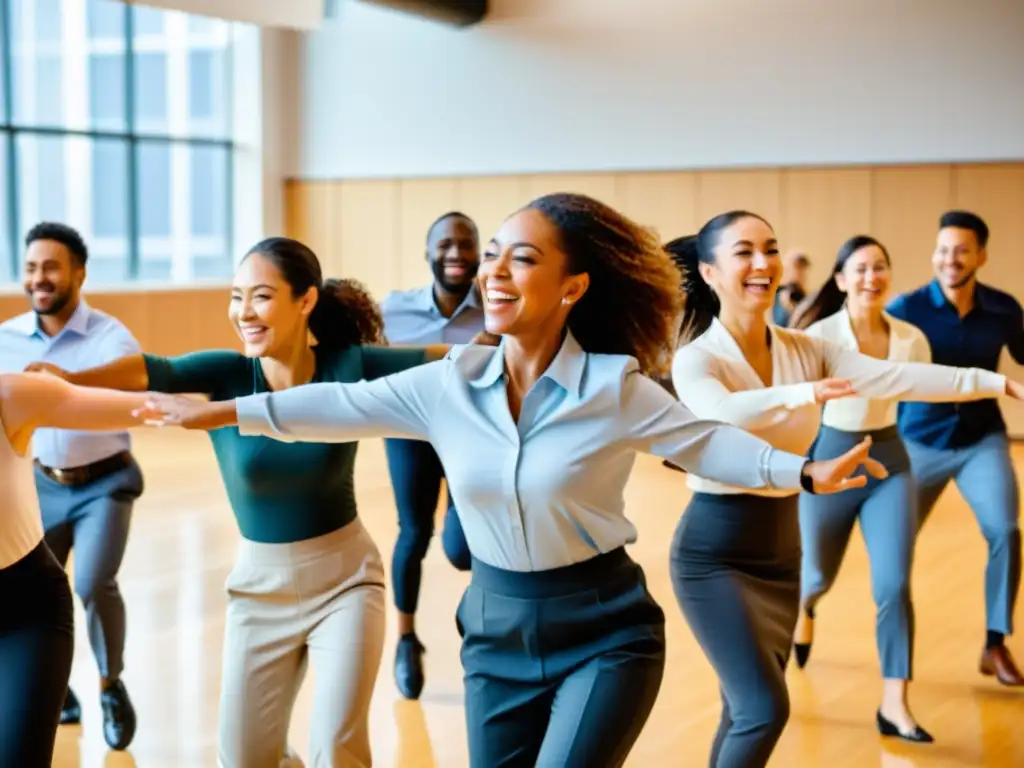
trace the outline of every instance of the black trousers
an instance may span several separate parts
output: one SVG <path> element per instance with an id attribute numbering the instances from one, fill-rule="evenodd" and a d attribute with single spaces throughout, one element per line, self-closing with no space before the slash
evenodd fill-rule
<path id="1" fill-rule="evenodd" d="M 465 703 L 471 768 L 620 768 L 648 719 L 661 684 L 665 661 L 664 613 L 648 592 L 641 568 L 619 549 L 574 565 L 540 572 L 509 572 L 473 560 L 471 582 L 459 606 L 458 618 L 463 637 L 462 658 L 465 682 Z"/>
<path id="2" fill-rule="evenodd" d="M 22 768 L 50 768 L 61 709 L 67 692 L 74 649 L 73 600 L 67 577 L 43 542 L 17 563 L 0 570 L 0 765 Z"/>
<path id="3" fill-rule="evenodd" d="M 399 520 L 399 529 L 392 560 L 392 577 L 395 607 L 403 613 L 412 614 L 417 610 L 422 574 L 422 562 L 428 550 L 435 529 L 435 515 L 444 471 L 440 460 L 430 442 L 401 439 L 388 439 L 384 442 Z M 470 556 L 459 518 L 449 495 L 442 536 L 442 546 L 448 560 L 459 570 L 469 570 Z"/>

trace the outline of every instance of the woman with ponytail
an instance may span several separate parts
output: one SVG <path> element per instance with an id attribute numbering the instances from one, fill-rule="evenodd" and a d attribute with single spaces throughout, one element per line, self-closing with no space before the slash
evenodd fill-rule
<path id="1" fill-rule="evenodd" d="M 801 610 L 794 649 L 798 666 L 804 668 L 812 648 L 815 606 L 833 585 L 855 524 L 859 521 L 870 562 L 872 590 L 876 608 L 876 639 L 883 681 L 882 703 L 875 717 L 881 733 L 917 742 L 932 742 L 932 736 L 917 724 L 909 709 L 907 694 L 913 666 L 914 622 L 910 577 L 917 522 L 917 496 L 907 452 L 896 428 L 898 399 L 849 398 L 825 405 L 821 429 L 811 453 L 818 458 L 845 453 L 846 447 L 870 436 L 873 454 L 886 465 L 890 477 L 833 500 L 802 494 L 799 505 L 803 550 Z M 926 337 L 917 327 L 891 316 L 884 308 L 891 281 L 891 260 L 884 246 L 871 236 L 856 235 L 841 245 L 829 278 L 793 319 L 794 327 L 806 328 L 808 334 L 881 360 L 927 363 L 932 359 Z"/>
<path id="2" fill-rule="evenodd" d="M 986 371 L 880 360 L 834 342 L 767 324 L 782 272 L 775 232 L 765 219 L 748 211 L 730 211 L 708 221 L 696 236 L 669 244 L 676 261 L 683 265 L 685 301 L 679 347 L 673 362 L 673 382 L 682 402 L 699 417 L 728 421 L 762 438 L 778 450 L 806 454 L 819 430 L 822 405 L 856 394 L 876 398 L 937 401 L 974 399 L 1009 394 L 1020 399 L 1023 389 L 1003 377 Z M 722 720 L 712 746 L 710 765 L 714 768 L 753 768 L 766 765 L 789 717 L 785 671 L 800 610 L 801 552 L 798 492 L 770 488 L 749 490 L 689 473 L 687 481 L 694 494 L 678 526 L 672 548 L 671 571 L 677 599 L 697 639 L 720 678 L 723 702 Z M 870 435 L 851 438 L 846 447 L 870 446 L 871 456 L 884 464 L 890 454 L 878 453 Z M 860 476 L 849 481 L 836 501 L 883 478 Z"/>
<path id="3" fill-rule="evenodd" d="M 264 437 L 243 437 L 235 427 L 211 432 L 211 439 L 242 538 L 234 568 L 226 581 L 229 600 L 225 635 L 219 719 L 219 765 L 223 768 L 278 768 L 290 753 L 287 743 L 291 707 L 309 661 L 316 672 L 310 751 L 310 765 L 371 765 L 368 711 L 381 657 L 385 632 L 385 575 L 379 551 L 357 516 L 353 476 L 357 442 L 283 443 Z M 352 382 L 383 377 L 443 356 L 448 348 L 383 348 L 383 323 L 377 304 L 360 284 L 349 280 L 324 280 L 316 255 L 304 244 L 281 236 L 259 242 L 243 258 L 235 274 L 228 317 L 242 341 L 244 351 L 203 351 L 172 358 L 136 354 L 99 367 L 73 374 L 39 365 L 75 384 L 124 390 L 204 394 L 214 401 L 267 392 L 277 392 L 312 382 Z"/>

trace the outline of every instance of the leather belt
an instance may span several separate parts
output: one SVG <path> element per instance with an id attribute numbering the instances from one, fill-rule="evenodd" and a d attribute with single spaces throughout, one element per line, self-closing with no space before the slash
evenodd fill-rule
<path id="1" fill-rule="evenodd" d="M 74 486 L 83 485 L 93 482 L 131 465 L 131 454 L 127 451 L 123 451 L 87 465 L 69 468 L 54 468 L 45 466 L 36 459 L 35 464 L 47 477 L 64 486 Z"/>

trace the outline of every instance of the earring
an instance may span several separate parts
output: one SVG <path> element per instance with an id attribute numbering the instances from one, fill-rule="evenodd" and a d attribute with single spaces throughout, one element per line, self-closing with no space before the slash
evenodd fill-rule
<path id="1" fill-rule="evenodd" d="M 561 303 L 567 306 L 572 304 L 573 303 L 570 299 L 566 298 L 563 298 Z"/>

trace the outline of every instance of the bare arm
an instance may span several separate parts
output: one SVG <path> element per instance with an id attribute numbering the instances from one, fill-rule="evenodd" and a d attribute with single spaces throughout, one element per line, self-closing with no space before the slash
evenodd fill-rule
<path id="1" fill-rule="evenodd" d="M 77 386 L 113 389 L 129 392 L 147 391 L 149 384 L 149 378 L 143 356 L 139 354 L 131 354 L 102 365 L 76 372 L 69 372 L 48 363 L 34 363 L 25 369 L 29 372 L 47 372 Z"/>
<path id="2" fill-rule="evenodd" d="M 0 376 L 0 394 L 2 398 L 2 416 L 5 429 L 12 443 L 26 444 L 36 429 L 45 427 L 75 430 L 104 431 L 123 430 L 142 425 L 143 421 L 132 412 L 144 407 L 148 395 L 74 386 L 59 378 L 46 374 L 25 373 Z"/>

